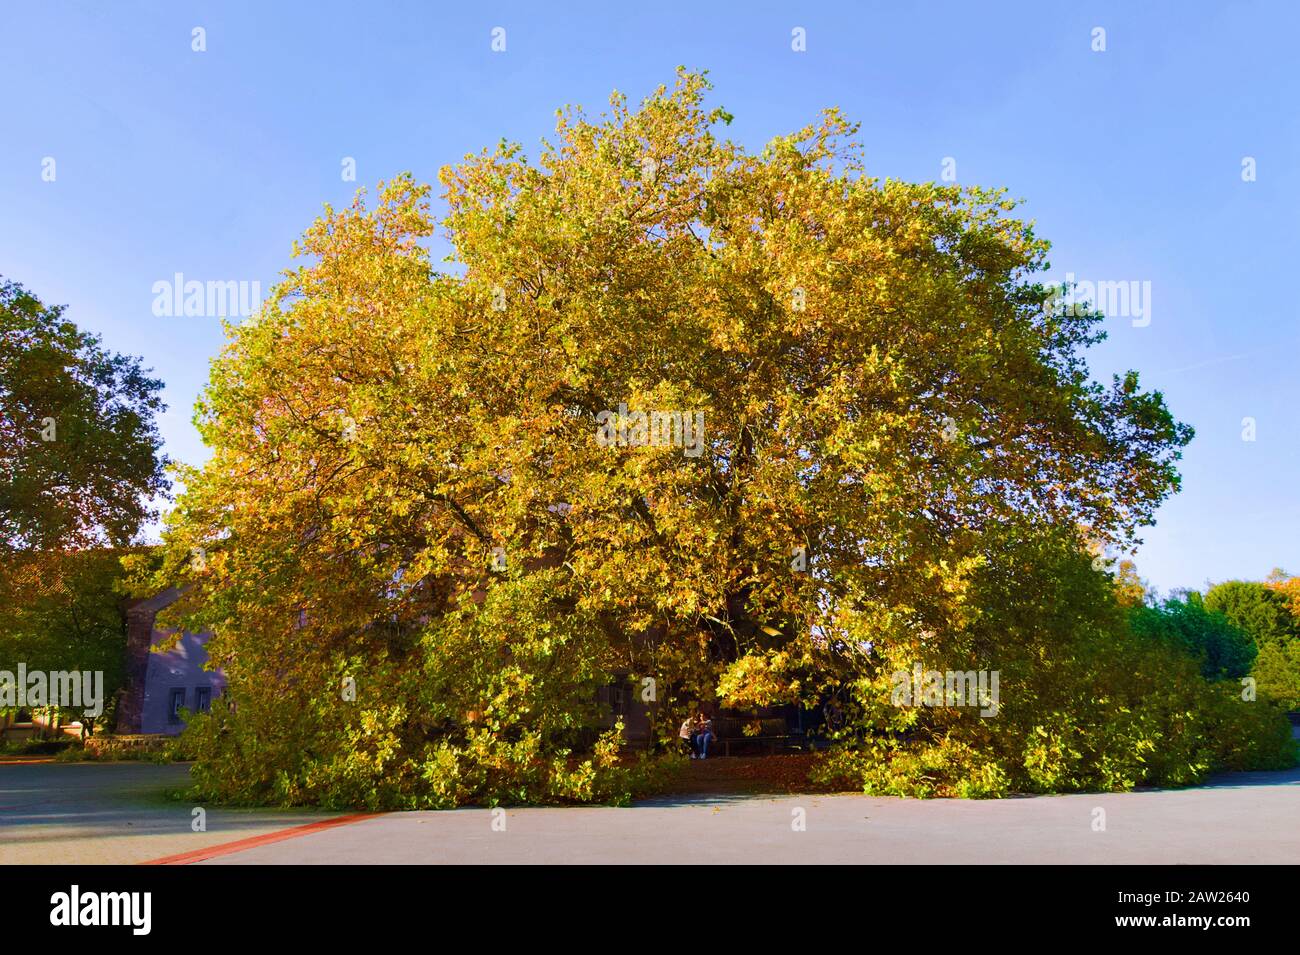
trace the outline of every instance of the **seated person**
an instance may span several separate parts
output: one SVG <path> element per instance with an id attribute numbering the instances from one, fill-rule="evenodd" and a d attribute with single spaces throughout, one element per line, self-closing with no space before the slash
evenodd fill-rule
<path id="1" fill-rule="evenodd" d="M 699 759 L 707 759 L 708 746 L 710 742 L 716 738 L 713 732 L 713 725 L 711 719 L 704 713 L 700 711 L 696 723 L 695 745 Z"/>
<path id="2" fill-rule="evenodd" d="M 686 743 L 690 753 L 690 758 L 695 759 L 698 755 L 695 731 L 695 721 L 693 717 L 688 716 L 686 720 L 682 723 L 679 732 L 679 738 Z"/>

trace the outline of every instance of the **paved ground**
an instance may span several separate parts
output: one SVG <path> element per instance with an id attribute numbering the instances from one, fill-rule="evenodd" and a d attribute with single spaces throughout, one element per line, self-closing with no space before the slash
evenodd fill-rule
<path id="1" fill-rule="evenodd" d="M 502 814 L 483 809 L 389 814 L 215 857 L 204 864 L 499 862 L 555 863 L 591 862 L 1006 863 L 1300 863 L 1300 769 L 1285 772 L 1236 774 L 1192 790 L 968 801 L 923 801 L 844 795 L 760 797 L 701 797 L 650 801 L 627 809 L 602 807 L 513 809 Z M 190 804 L 167 802 L 161 794 L 184 783 L 185 767 L 131 763 L 0 765 L 0 863 L 63 862 L 136 862 L 269 833 L 327 816 L 309 813 L 208 811 L 208 832 L 190 832 Z M 1105 832 L 1092 829 L 1098 808 L 1105 810 Z M 792 828 L 801 809 L 806 830 Z"/>
<path id="2" fill-rule="evenodd" d="M 170 800 L 167 794 L 188 784 L 188 766 L 130 762 L 0 764 L 0 864 L 65 863 L 69 864 L 134 863 L 275 831 L 324 817 L 328 814 L 281 811 L 206 810 L 207 832 L 192 832 L 192 803 Z"/>

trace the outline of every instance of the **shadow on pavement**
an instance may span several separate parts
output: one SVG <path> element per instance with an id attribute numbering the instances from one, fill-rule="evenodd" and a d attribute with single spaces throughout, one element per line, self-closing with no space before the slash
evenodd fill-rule
<path id="1" fill-rule="evenodd" d="M 182 835 L 192 833 L 192 810 L 200 804 L 168 797 L 188 784 L 188 764 L 155 765 L 131 762 L 89 763 L 16 764 L 0 767 L 0 842 L 8 846 L 50 844 L 94 838 L 114 840 L 125 837 Z M 222 833 L 238 835 L 247 830 L 307 822 L 335 814 L 303 809 L 249 809 L 205 807 L 207 834 Z"/>

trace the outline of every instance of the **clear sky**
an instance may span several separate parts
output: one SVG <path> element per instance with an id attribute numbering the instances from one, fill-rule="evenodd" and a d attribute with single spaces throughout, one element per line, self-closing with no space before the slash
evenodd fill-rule
<path id="1" fill-rule="evenodd" d="M 405 170 L 433 182 L 439 167 L 505 138 L 521 142 L 534 157 L 559 105 L 577 102 L 598 113 L 615 87 L 635 100 L 672 79 L 677 64 L 710 71 L 715 101 L 736 115 L 729 135 L 753 147 L 802 126 L 831 104 L 858 120 L 871 174 L 914 180 L 939 180 L 950 157 L 959 183 L 1007 187 L 1053 245 L 1051 279 L 1150 282 L 1149 315 L 1107 318 L 1110 339 L 1091 354 L 1096 375 L 1134 367 L 1198 433 L 1184 458 L 1184 491 L 1163 507 L 1138 556 L 1139 571 L 1162 590 L 1237 577 L 1259 579 L 1276 565 L 1300 574 L 1300 388 L 1295 375 L 1300 348 L 1296 302 L 1283 286 L 1296 269 L 1300 220 L 1300 81 L 1296 69 L 1300 3 L 1252 3 L 727 3 L 443 4 L 404 2 L 0 3 L 0 273 L 18 281 L 118 350 L 142 356 L 168 384 L 162 429 L 170 456 L 194 463 L 205 454 L 189 417 L 222 337 L 219 318 L 155 317 L 153 284 L 181 272 L 187 279 L 260 281 L 265 290 L 289 262 L 289 246 L 326 203 L 344 204 L 356 189 Z M 343 157 L 356 159 L 356 183 L 342 181 Z M 505 52 L 491 50 L 493 28 L 505 28 Z M 806 31 L 806 51 L 791 49 L 796 27 Z M 192 50 L 195 27 L 205 30 L 206 51 Z M 1255 181 L 1243 181 L 1243 158 L 1254 158 Z M 1254 440 L 1242 440 L 1244 418 L 1254 418 Z M 1105 52 L 1094 51 L 1096 27 L 1105 29 Z M 45 158 L 54 158 L 55 181 L 44 180 Z"/>

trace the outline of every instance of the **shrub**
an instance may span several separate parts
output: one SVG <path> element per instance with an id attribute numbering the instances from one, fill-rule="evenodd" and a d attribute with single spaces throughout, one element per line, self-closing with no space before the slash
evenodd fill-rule
<path id="1" fill-rule="evenodd" d="M 79 749 L 76 740 L 69 736 L 64 735 L 59 737 L 46 739 L 36 738 L 20 741 L 0 741 L 0 755 L 11 756 L 38 756 L 59 755 L 74 749 Z"/>
<path id="2" fill-rule="evenodd" d="M 1137 606 L 1131 612 L 1129 624 L 1133 634 L 1145 639 L 1163 641 L 1189 654 L 1200 662 L 1202 675 L 1208 679 L 1239 678 L 1249 673 L 1256 656 L 1256 647 L 1251 635 L 1229 621 L 1225 614 L 1207 609 L 1198 594 L 1193 592 L 1183 600 L 1171 598 L 1156 606 Z"/>
<path id="3" fill-rule="evenodd" d="M 1253 671 L 1260 693 L 1277 701 L 1290 710 L 1300 710 L 1300 639 L 1284 643 L 1268 643 L 1260 649 Z"/>

